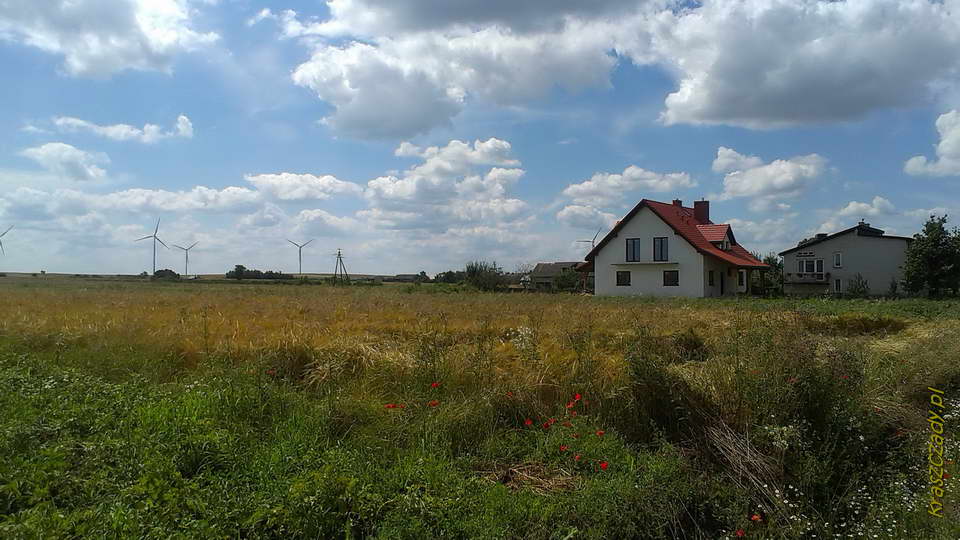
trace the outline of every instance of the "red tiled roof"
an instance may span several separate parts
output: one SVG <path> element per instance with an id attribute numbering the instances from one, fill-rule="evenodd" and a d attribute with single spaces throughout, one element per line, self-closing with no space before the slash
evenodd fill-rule
<path id="1" fill-rule="evenodd" d="M 765 268 L 769 266 L 756 258 L 739 244 L 731 243 L 729 250 L 725 251 L 715 246 L 710 242 L 722 240 L 731 227 L 727 224 L 714 224 L 710 221 L 700 222 L 695 219 L 693 208 L 643 199 L 596 245 L 586 257 L 586 260 L 592 262 L 599 250 L 617 235 L 619 231 L 635 214 L 645 207 L 650 209 L 702 254 L 709 255 L 728 263 L 742 267 Z M 717 235 L 722 230 L 723 234 Z"/>
<path id="2" fill-rule="evenodd" d="M 697 230 L 702 234 L 707 241 L 712 242 L 720 242 L 726 238 L 730 229 L 728 224 L 701 224 L 696 226 Z"/>

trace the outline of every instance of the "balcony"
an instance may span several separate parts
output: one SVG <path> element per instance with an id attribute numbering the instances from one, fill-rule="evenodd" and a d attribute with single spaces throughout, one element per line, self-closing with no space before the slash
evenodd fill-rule
<path id="1" fill-rule="evenodd" d="M 784 276 L 784 284 L 827 284 L 830 280 L 830 272 L 816 272 L 814 273 L 786 273 Z"/>

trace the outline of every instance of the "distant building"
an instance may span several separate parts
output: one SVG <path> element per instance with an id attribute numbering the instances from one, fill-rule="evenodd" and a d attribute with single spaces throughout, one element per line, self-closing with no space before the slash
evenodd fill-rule
<path id="1" fill-rule="evenodd" d="M 643 199 L 586 255 L 586 262 L 578 267 L 579 272 L 595 272 L 595 294 L 615 296 L 636 295 L 703 297 L 724 296 L 750 292 L 750 272 L 765 271 L 770 268 L 738 243 L 729 224 L 715 224 L 709 218 L 709 201 L 696 201 L 693 208 L 683 206 L 680 200 L 667 203 Z"/>
<path id="2" fill-rule="evenodd" d="M 865 279 L 872 295 L 884 294 L 889 290 L 891 281 L 901 282 L 903 275 L 903 268 L 906 258 L 906 250 L 913 238 L 885 235 L 883 230 L 872 227 L 867 223 L 861 222 L 855 226 L 832 234 L 821 233 L 811 238 L 801 240 L 796 247 L 780 252 L 784 265 L 783 273 L 784 292 L 788 294 L 805 295 L 842 294 L 846 292 L 852 280 L 859 274 Z"/>
<path id="3" fill-rule="evenodd" d="M 576 273 L 576 268 L 579 263 L 575 261 L 573 262 L 562 262 L 538 263 L 530 274 L 529 279 L 530 287 L 539 290 L 551 290 L 555 289 L 557 278 L 567 273 Z"/>

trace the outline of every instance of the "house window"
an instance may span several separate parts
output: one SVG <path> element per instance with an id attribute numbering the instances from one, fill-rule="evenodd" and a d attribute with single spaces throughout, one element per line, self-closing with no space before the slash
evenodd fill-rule
<path id="1" fill-rule="evenodd" d="M 626 240 L 626 262 L 637 262 L 641 261 L 641 239 L 631 238 Z"/>
<path id="2" fill-rule="evenodd" d="M 798 273 L 823 273 L 823 259 L 800 259 L 798 262 Z"/>
<path id="3" fill-rule="evenodd" d="M 679 286 L 679 272 L 680 271 L 676 270 L 663 271 L 663 286 Z"/>
<path id="4" fill-rule="evenodd" d="M 617 286 L 630 286 L 631 282 L 631 271 L 616 271 L 616 282 Z"/>
<path id="5" fill-rule="evenodd" d="M 738 271 L 738 286 L 743 287 L 745 284 L 745 280 L 746 272 L 742 270 Z"/>
<path id="6" fill-rule="evenodd" d="M 841 293 L 842 291 L 842 283 L 840 279 L 836 279 L 834 283 L 834 292 L 837 293 Z"/>
<path id="7" fill-rule="evenodd" d="M 653 240 L 653 245 L 654 249 L 653 258 L 654 261 L 668 261 L 668 246 L 666 237 L 655 237 Z"/>
<path id="8" fill-rule="evenodd" d="M 833 255 L 833 267 L 836 268 L 841 268 L 842 266 L 842 256 L 841 252 L 835 252 Z"/>
<path id="9" fill-rule="evenodd" d="M 714 286 L 715 282 L 714 275 L 714 271 L 709 269 L 708 274 L 708 286 Z"/>

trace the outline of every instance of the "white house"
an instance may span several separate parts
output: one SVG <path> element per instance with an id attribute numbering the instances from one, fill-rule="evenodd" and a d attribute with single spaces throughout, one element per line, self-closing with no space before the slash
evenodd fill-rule
<path id="1" fill-rule="evenodd" d="M 891 282 L 899 283 L 903 277 L 903 266 L 906 260 L 906 252 L 912 238 L 884 234 L 883 230 L 875 228 L 862 221 L 855 226 L 832 234 L 821 233 L 812 238 L 801 240 L 797 246 L 780 253 L 784 260 L 783 280 L 785 293 L 803 295 L 844 294 L 858 274 L 865 281 L 872 296 L 889 292 Z"/>
<path id="2" fill-rule="evenodd" d="M 728 296 L 749 291 L 751 271 L 763 271 L 770 268 L 737 243 L 729 224 L 715 224 L 709 220 L 709 201 L 696 201 L 693 208 L 684 207 L 681 200 L 674 200 L 672 204 L 643 199 L 591 250 L 578 270 L 595 272 L 595 294 L 609 296 L 642 295 L 700 297 Z"/>

